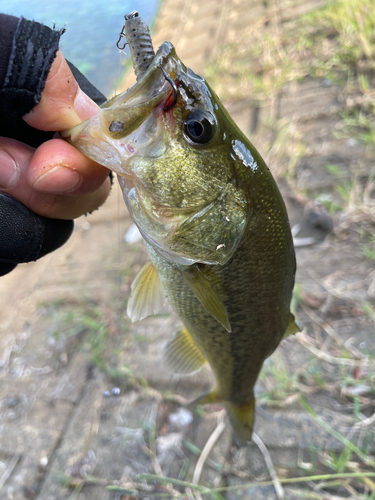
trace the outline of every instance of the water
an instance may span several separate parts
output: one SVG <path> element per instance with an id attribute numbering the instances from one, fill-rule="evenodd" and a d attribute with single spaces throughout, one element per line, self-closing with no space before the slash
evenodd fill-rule
<path id="1" fill-rule="evenodd" d="M 125 50 L 126 57 L 117 49 L 116 44 L 124 22 L 124 15 L 134 10 L 138 11 L 145 22 L 150 26 L 155 16 L 158 5 L 158 0 L 84 0 L 79 1 L 75 0 L 1 0 L 1 12 L 24 17 L 29 20 L 34 20 L 51 27 L 55 23 L 57 29 L 65 27 L 67 32 L 61 37 L 60 47 L 65 57 L 73 63 L 93 84 L 108 97 L 115 88 L 124 71 L 124 67 L 129 55 L 129 49 Z"/>

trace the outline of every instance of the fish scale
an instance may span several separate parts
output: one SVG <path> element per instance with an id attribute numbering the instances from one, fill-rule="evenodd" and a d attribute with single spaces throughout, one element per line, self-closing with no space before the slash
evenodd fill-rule
<path id="1" fill-rule="evenodd" d="M 219 388 L 221 399 L 229 401 L 245 400 L 253 395 L 252 390 L 264 360 L 274 351 L 285 332 L 289 321 L 289 306 L 295 268 L 294 253 L 286 248 L 293 248 L 285 210 L 276 212 L 270 209 L 278 217 L 271 225 L 271 231 L 281 244 L 277 246 L 277 252 L 267 248 L 269 244 L 269 238 L 262 237 L 258 227 L 251 227 L 236 253 L 225 266 L 204 267 L 213 286 L 224 294 L 224 301 L 233 330 L 229 333 L 214 320 L 201 305 L 184 281 L 177 267 L 160 258 L 156 252 L 149 248 L 149 255 L 161 278 L 171 303 L 211 366 L 219 383 L 224 372 L 227 389 Z M 278 266 L 282 271 L 279 276 L 273 270 L 272 274 L 266 269 L 257 267 L 258 256 L 264 258 L 265 252 L 270 263 L 283 259 L 290 268 L 289 285 L 280 290 L 274 286 L 280 280 L 285 281 L 283 266 Z M 279 310 L 265 322 L 264 315 L 269 313 L 271 299 L 270 287 L 276 291 L 275 301 L 281 302 Z M 268 198 L 280 198 L 275 184 L 272 196 L 258 191 L 257 195 L 266 206 Z M 262 218 L 249 226 L 263 226 L 267 213 L 262 212 Z M 285 295 L 284 305 L 280 300 L 279 295 Z M 280 254 L 280 246 L 285 249 L 284 255 Z M 261 286 L 251 286 L 253 281 Z M 289 246 L 283 243 L 289 240 Z M 230 369 L 233 375 L 227 374 Z M 254 242 L 253 234 L 257 235 Z"/>

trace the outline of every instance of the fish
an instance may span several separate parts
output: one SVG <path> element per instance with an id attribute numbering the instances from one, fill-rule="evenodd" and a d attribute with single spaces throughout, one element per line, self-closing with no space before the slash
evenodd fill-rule
<path id="1" fill-rule="evenodd" d="M 132 322 L 156 313 L 163 305 L 166 298 L 182 322 L 182 326 L 166 344 L 162 360 L 173 372 L 184 375 L 196 373 L 208 362 L 215 377 L 214 387 L 206 394 L 201 395 L 193 404 L 219 403 L 225 407 L 238 438 L 243 442 L 250 441 L 253 430 L 255 413 L 254 387 L 265 359 L 272 354 L 283 339 L 299 330 L 290 309 L 296 270 L 296 260 L 286 207 L 273 176 L 258 152 L 233 121 L 218 97 L 205 79 L 183 64 L 171 42 L 164 42 L 132 88 L 103 104 L 97 115 L 61 134 L 84 154 L 117 174 L 127 208 L 145 242 L 149 258 L 133 282 L 127 310 Z"/>

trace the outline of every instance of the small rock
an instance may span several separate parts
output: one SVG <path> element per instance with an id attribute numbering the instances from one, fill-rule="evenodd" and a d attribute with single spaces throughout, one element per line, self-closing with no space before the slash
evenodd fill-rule
<path id="1" fill-rule="evenodd" d="M 331 215 L 327 214 L 325 210 L 321 206 L 317 206 L 308 211 L 306 218 L 308 223 L 311 227 L 318 228 L 322 230 L 327 233 L 331 232 L 333 229 L 333 220 Z"/>
<path id="2" fill-rule="evenodd" d="M 14 408 L 19 402 L 19 398 L 17 397 L 9 396 L 6 400 L 6 406 L 9 408 Z"/>
<path id="3" fill-rule="evenodd" d="M 351 386 L 347 386 L 342 388 L 341 393 L 342 395 L 350 398 L 354 398 L 356 396 L 364 396 L 368 395 L 372 393 L 372 389 L 368 386 L 363 384 L 358 384 L 360 385 Z"/>
<path id="4" fill-rule="evenodd" d="M 188 426 L 193 420 L 193 416 L 191 412 L 182 407 L 179 407 L 176 412 L 170 414 L 169 417 L 169 423 L 174 426 L 178 428 L 180 428 Z"/>
<path id="5" fill-rule="evenodd" d="M 329 79 L 328 78 L 324 79 L 321 83 L 321 86 L 325 88 L 331 87 L 333 84 L 333 82 Z"/>
<path id="6" fill-rule="evenodd" d="M 347 147 L 353 148 L 358 146 L 358 141 L 354 138 L 349 138 L 346 142 Z"/>
<path id="7" fill-rule="evenodd" d="M 164 436 L 159 436 L 156 441 L 156 445 L 159 452 L 160 451 L 175 447 L 179 447 L 181 444 L 183 436 L 182 433 L 171 433 Z"/>
<path id="8" fill-rule="evenodd" d="M 307 237 L 305 238 L 293 238 L 293 243 L 295 247 L 302 247 L 314 245 L 316 242 L 316 240 L 312 237 Z"/>

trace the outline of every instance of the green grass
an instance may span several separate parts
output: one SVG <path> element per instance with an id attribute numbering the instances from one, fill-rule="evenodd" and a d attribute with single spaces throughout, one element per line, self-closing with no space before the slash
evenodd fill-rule
<path id="1" fill-rule="evenodd" d="M 343 171 L 342 170 L 340 167 L 334 164 L 326 164 L 325 167 L 326 170 L 337 178 L 340 178 L 345 177 L 348 175 L 347 172 Z"/>
<path id="2" fill-rule="evenodd" d="M 89 347 L 94 364 L 98 366 L 101 370 L 105 370 L 106 364 L 104 357 L 104 353 L 107 347 L 108 329 L 99 309 L 95 308 L 93 310 L 85 312 L 78 319 L 82 324 L 88 328 L 87 344 Z"/>
<path id="3" fill-rule="evenodd" d="M 321 389 L 331 394 L 333 398 L 340 400 L 339 394 L 344 387 L 353 388 L 358 385 L 367 385 L 375 394 L 374 381 L 374 369 L 372 365 L 367 368 L 362 368 L 357 371 L 356 365 L 338 365 L 334 371 L 328 367 L 325 362 L 314 356 L 310 361 L 295 372 L 275 354 L 264 366 L 260 377 L 266 388 L 258 398 L 259 403 L 268 407 L 279 406 L 283 407 L 287 403 L 299 403 L 317 425 L 321 427 L 341 443 L 342 451 L 327 452 L 323 449 L 310 449 L 310 458 L 308 470 L 314 475 L 322 473 L 328 469 L 332 471 L 313 493 L 307 490 L 301 490 L 301 498 L 324 498 L 324 492 L 333 491 L 339 495 L 339 488 L 346 484 L 350 491 L 356 490 L 358 499 L 366 499 L 370 497 L 363 492 L 367 487 L 371 493 L 375 490 L 375 482 L 369 477 L 359 476 L 355 482 L 337 481 L 341 474 L 356 472 L 375 471 L 375 460 L 373 456 L 372 447 L 374 440 L 374 431 L 373 426 L 362 426 L 360 445 L 346 433 L 339 432 L 338 428 L 329 424 L 326 420 L 312 409 L 306 398 L 311 389 L 314 394 L 314 387 Z M 321 349 L 339 359 L 354 359 L 349 344 L 346 348 L 344 343 L 340 338 L 327 344 L 323 336 L 320 340 L 325 345 Z M 351 406 L 355 424 L 361 422 L 363 418 L 362 412 L 371 398 L 371 394 L 366 397 L 359 396 L 354 394 L 352 398 L 340 402 L 347 407 Z M 375 322 L 375 308 L 370 302 L 363 302 L 363 311 Z M 298 294 L 303 304 L 303 295 L 301 289 Z M 373 354 L 367 353 L 369 361 L 373 358 Z M 359 359 L 358 366 L 362 365 Z"/>
<path id="4" fill-rule="evenodd" d="M 316 414 L 304 397 L 300 397 L 300 403 L 301 405 L 313 419 L 316 423 L 342 443 L 345 447 L 343 452 L 339 455 L 331 452 L 331 461 L 330 466 L 339 474 L 345 470 L 352 454 L 356 454 L 361 461 L 368 466 L 372 467 L 375 471 L 375 460 L 369 456 L 366 452 L 362 450 L 332 427 Z"/>
<path id="5" fill-rule="evenodd" d="M 187 488 L 201 495 L 210 495 L 216 498 L 223 498 L 220 493 L 235 492 L 239 495 L 244 490 L 254 487 L 272 486 L 272 481 L 253 481 L 239 485 L 229 486 L 224 486 L 215 488 L 201 485 L 197 485 L 187 481 L 146 473 L 137 475 L 134 482 L 123 485 L 119 482 L 111 481 L 88 475 L 81 479 L 73 478 L 64 474 L 59 475 L 58 479 L 67 487 L 74 488 L 74 493 L 78 494 L 85 485 L 98 486 L 103 486 L 108 490 L 114 492 L 121 492 L 132 496 L 136 496 L 146 492 L 151 492 L 153 497 L 170 498 L 187 498 L 186 494 L 183 490 L 180 494 L 179 489 L 185 490 Z M 280 483 L 286 485 L 293 485 L 310 481 L 319 482 L 324 481 L 339 485 L 346 480 L 357 479 L 362 480 L 375 477 L 375 472 L 354 472 L 352 473 L 320 474 L 308 476 L 288 478 L 280 478 Z M 301 498 L 307 498 L 324 499 L 326 496 L 301 489 Z M 373 497 L 359 495 L 358 499 L 366 500 Z M 174 488 L 174 492 L 169 492 L 171 484 Z"/>
<path id="6" fill-rule="evenodd" d="M 333 131 L 335 138 L 340 139 L 355 138 L 358 142 L 364 146 L 369 146 L 375 149 L 375 117 L 374 113 L 375 109 L 375 99 L 371 110 L 366 110 L 358 107 L 354 107 L 342 113 L 341 114 L 342 122 L 339 129 Z"/>
<path id="7" fill-rule="evenodd" d="M 128 325 L 130 321 L 122 311 L 119 313 L 105 305 L 83 297 L 82 300 L 66 304 L 62 302 L 42 305 L 48 315 L 53 326 L 49 333 L 56 341 L 65 339 L 66 343 L 72 342 L 73 347 L 78 340 L 78 348 L 86 352 L 92 363 L 105 373 L 111 378 L 128 385 L 134 383 L 144 385 L 144 381 L 136 380 L 132 371 L 122 364 L 123 342 L 123 334 L 128 331 Z"/>
<path id="8" fill-rule="evenodd" d="M 333 0 L 323 7 L 279 26 L 279 30 L 263 26 L 269 21 L 269 12 L 248 27 L 242 38 L 223 47 L 216 60 L 208 65 L 206 72 L 207 79 L 221 98 L 227 102 L 251 100 L 259 107 L 265 106 L 274 109 L 276 100 L 288 82 L 301 81 L 307 77 L 325 79 L 328 84 L 341 84 L 345 89 L 346 109 L 338 129 L 333 128 L 330 132 L 339 139 L 355 139 L 358 145 L 367 148 L 366 156 L 375 159 L 375 93 L 371 75 L 375 68 L 375 2 L 371 0 Z M 273 137 L 267 159 L 275 165 L 273 172 L 276 178 L 284 175 L 293 189 L 297 188 L 297 168 L 302 158 L 309 154 L 301 129 L 292 119 L 287 124 L 284 119 L 276 123 L 262 123 L 267 132 L 272 130 Z M 325 168 L 339 180 L 330 193 L 304 193 L 309 199 L 319 197 L 319 201 L 334 215 L 351 207 L 364 206 L 360 196 L 350 205 L 350 196 L 357 172 L 341 172 L 337 166 L 328 164 Z M 292 8 L 296 2 L 289 2 L 281 3 L 281 8 Z"/>
<path id="9" fill-rule="evenodd" d="M 313 197 L 316 202 L 322 205 L 327 208 L 331 215 L 334 215 L 341 211 L 344 207 L 341 201 L 336 198 L 332 193 L 321 193 L 314 196 Z"/>
<path id="10" fill-rule="evenodd" d="M 371 0 L 334 0 L 322 8 L 314 11 L 297 20 L 289 29 L 277 30 L 269 30 L 259 29 L 267 20 L 262 18 L 247 30 L 242 40 L 228 45 L 224 48 L 214 63 L 207 67 L 206 76 L 217 92 L 222 98 L 235 100 L 250 97 L 261 102 L 274 98 L 286 82 L 301 79 L 308 75 L 315 77 L 324 77 L 336 81 L 346 81 L 353 72 L 358 73 L 358 81 L 363 94 L 371 91 L 367 77 L 360 73 L 361 68 L 375 69 L 375 2 Z"/>

